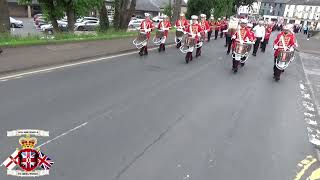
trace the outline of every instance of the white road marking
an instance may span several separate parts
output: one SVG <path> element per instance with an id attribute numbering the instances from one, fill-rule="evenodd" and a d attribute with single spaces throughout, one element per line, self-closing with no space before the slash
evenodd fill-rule
<path id="1" fill-rule="evenodd" d="M 66 68 L 70 67 L 77 66 L 85 64 L 107 60 L 119 57 L 121 57 L 137 53 L 137 51 L 133 51 L 133 52 L 124 53 L 110 56 L 99 58 L 81 61 L 79 62 L 71 63 L 63 65 L 59 65 L 51 67 L 41 69 L 37 70 L 34 70 L 23 72 L 10 75 L 8 75 L 0 77 L 0 81 L 5 81 L 10 80 L 14 78 L 21 78 L 25 76 L 30 75 L 41 73 L 44 73 L 52 71 Z M 151 52 L 153 50 L 159 49 L 156 47 L 154 48 L 150 48 Z M 172 45 L 167 45 L 167 47 L 175 46 L 174 45 L 174 44 Z"/>
<path id="2" fill-rule="evenodd" d="M 60 138 L 66 135 L 67 135 L 72 132 L 88 124 L 88 122 L 86 122 L 78 126 L 76 126 L 76 127 L 69 130 L 59 135 L 52 139 L 47 141 L 36 147 L 36 149 L 42 147 L 42 146 L 47 144 Z"/>

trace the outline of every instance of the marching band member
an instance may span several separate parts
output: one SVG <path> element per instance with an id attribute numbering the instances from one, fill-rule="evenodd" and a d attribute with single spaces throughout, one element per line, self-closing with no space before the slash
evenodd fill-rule
<path id="1" fill-rule="evenodd" d="M 176 20 L 175 24 L 175 28 L 180 30 L 184 30 L 189 24 L 188 20 L 186 20 L 185 15 L 186 14 L 182 13 L 180 15 L 180 19 Z M 177 45 L 175 46 L 178 48 L 180 48 L 182 39 L 182 37 L 176 37 L 178 41 Z"/>
<path id="2" fill-rule="evenodd" d="M 150 35 L 152 30 L 153 30 L 154 26 L 152 21 L 150 19 L 150 15 L 149 13 L 145 13 L 145 20 L 142 21 L 140 27 L 140 32 L 142 32 L 146 33 L 146 36 L 148 40 L 150 39 Z M 141 57 L 143 55 L 148 55 L 147 42 L 146 42 L 142 48 L 141 48 L 139 53 Z"/>
<path id="3" fill-rule="evenodd" d="M 265 36 L 263 43 L 262 41 L 261 48 L 262 50 L 260 51 L 265 52 L 267 44 L 268 44 L 272 31 L 273 27 L 272 29 L 272 22 L 270 22 L 266 25 Z"/>
<path id="4" fill-rule="evenodd" d="M 248 37 L 251 42 L 254 42 L 256 39 L 255 35 L 253 31 L 253 24 L 252 23 L 248 23 L 247 25 L 247 29 L 249 34 Z"/>
<path id="5" fill-rule="evenodd" d="M 219 17 L 218 19 L 215 23 L 215 40 L 217 40 L 218 35 L 221 28 L 220 20 L 221 20 Z"/>
<path id="6" fill-rule="evenodd" d="M 185 31 L 188 35 L 189 38 L 194 38 L 197 45 L 198 42 L 199 43 L 201 35 L 201 34 L 199 33 L 203 31 L 201 27 L 198 23 L 198 16 L 194 15 L 191 16 L 192 21 L 191 19 L 192 24 L 188 25 Z M 191 59 L 192 61 L 192 52 L 188 52 L 186 55 L 186 59 Z M 196 58 L 197 57 L 201 55 L 201 47 L 199 48 L 197 48 L 196 54 Z"/>
<path id="7" fill-rule="evenodd" d="M 222 18 L 224 19 L 220 21 L 221 26 L 220 33 L 220 38 L 224 38 L 223 37 L 224 32 L 223 31 L 227 29 L 227 22 L 225 17 Z"/>
<path id="8" fill-rule="evenodd" d="M 281 72 L 279 74 L 279 71 L 276 71 L 277 67 L 276 66 L 276 60 L 281 50 L 287 50 L 294 51 L 294 47 L 296 47 L 299 45 L 296 43 L 296 39 L 295 36 L 292 32 L 293 25 L 292 24 L 288 24 L 283 27 L 283 31 L 277 35 L 277 36 L 273 44 L 275 52 L 274 55 L 274 68 L 273 66 L 274 74 L 274 78 L 279 81 Z"/>
<path id="9" fill-rule="evenodd" d="M 237 32 L 233 35 L 232 39 L 234 39 L 234 41 L 232 47 L 234 50 L 236 47 L 236 42 L 239 42 L 241 44 L 245 43 L 245 41 L 250 41 L 250 33 L 247 28 L 246 25 L 248 24 L 248 20 L 246 19 L 241 19 L 240 22 L 240 28 L 238 28 Z M 239 63 L 239 61 L 236 61 L 234 58 L 233 60 L 233 64 L 232 68 L 234 72 L 237 72 Z M 245 64 L 241 64 L 242 66 Z"/>
<path id="10" fill-rule="evenodd" d="M 206 34 L 210 31 L 210 27 L 208 21 L 206 20 L 206 16 L 205 14 L 201 14 L 201 16 L 200 14 L 201 20 L 199 24 L 201 26 L 202 30 L 201 35 L 203 39 L 204 42 L 205 38 Z"/>
<path id="11" fill-rule="evenodd" d="M 208 43 L 210 41 L 212 33 L 214 29 L 213 26 L 214 28 L 214 24 L 215 24 L 213 15 L 211 15 L 210 18 L 209 23 L 208 21 L 210 28 L 210 30 L 208 32 Z"/>
<path id="12" fill-rule="evenodd" d="M 231 18 L 228 25 L 228 29 L 224 31 L 226 31 L 226 44 L 228 48 L 227 53 L 227 55 L 229 55 L 231 50 L 231 45 L 233 44 L 233 40 L 232 38 L 236 31 L 238 27 L 237 19 L 235 18 Z"/>
<path id="13" fill-rule="evenodd" d="M 159 51 L 163 51 L 161 50 L 165 51 L 165 42 L 168 36 L 168 32 L 171 27 L 171 24 L 168 16 L 166 15 L 163 16 L 163 18 L 165 19 L 158 24 L 158 28 L 159 30 L 164 32 L 164 35 L 162 39 L 161 40 L 161 44 L 159 46 Z"/>

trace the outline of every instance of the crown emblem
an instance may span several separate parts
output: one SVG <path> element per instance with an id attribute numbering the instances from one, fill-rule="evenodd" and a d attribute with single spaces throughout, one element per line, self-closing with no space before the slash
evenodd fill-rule
<path id="1" fill-rule="evenodd" d="M 29 133 L 28 135 L 27 133 L 26 137 L 21 137 L 19 140 L 19 142 L 22 147 L 22 149 L 33 149 L 37 143 L 37 139 L 33 137 L 30 137 Z"/>

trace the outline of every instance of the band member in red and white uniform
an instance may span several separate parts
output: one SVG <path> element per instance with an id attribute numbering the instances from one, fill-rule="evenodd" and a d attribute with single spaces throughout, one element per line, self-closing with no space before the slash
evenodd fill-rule
<path id="1" fill-rule="evenodd" d="M 241 19 L 240 22 L 240 26 L 233 36 L 232 39 L 234 39 L 232 47 L 234 50 L 236 47 L 236 42 L 238 42 L 242 44 L 246 42 L 246 41 L 250 41 L 251 35 L 252 34 L 248 31 L 247 27 L 248 21 L 247 19 Z M 232 68 L 234 72 L 237 72 L 239 63 L 239 61 L 236 61 L 234 58 L 233 60 L 233 64 Z M 245 64 L 241 64 L 242 66 Z"/>
<path id="2" fill-rule="evenodd" d="M 161 40 L 161 44 L 159 46 L 159 51 L 163 51 L 161 50 L 165 51 L 165 42 L 168 36 L 168 32 L 171 28 L 171 24 L 168 16 L 166 15 L 163 16 L 163 18 L 165 19 L 158 24 L 158 28 L 159 30 L 164 32 L 164 36 Z"/>
<path id="3" fill-rule="evenodd" d="M 189 24 L 188 20 L 185 18 L 185 14 L 183 13 L 180 14 L 180 19 L 176 20 L 175 24 L 175 28 L 180 31 L 184 31 L 184 30 Z M 182 37 L 175 37 L 177 38 L 177 42 L 178 42 L 176 46 L 178 48 L 180 48 L 182 39 Z"/>
<path id="4" fill-rule="evenodd" d="M 206 35 L 210 30 L 209 22 L 206 20 L 206 16 L 205 14 L 201 14 L 200 17 L 201 17 L 201 21 L 199 23 L 200 27 L 201 25 L 202 30 L 201 35 L 204 42 Z"/>
<path id="5" fill-rule="evenodd" d="M 195 39 L 195 42 L 196 44 L 200 42 L 201 32 L 203 31 L 197 20 L 198 20 L 198 16 L 194 15 L 191 16 L 192 22 L 189 26 L 186 27 L 185 31 L 188 35 L 189 39 L 190 37 Z M 189 47 L 192 49 L 186 54 L 186 59 L 188 59 L 192 60 L 192 56 L 193 48 Z M 198 47 L 196 53 L 196 57 L 200 56 L 201 54 L 201 47 Z"/>
<path id="6" fill-rule="evenodd" d="M 253 24 L 252 23 L 248 23 L 247 25 L 247 29 L 249 34 L 248 37 L 251 42 L 254 42 L 256 39 L 253 29 Z"/>
<path id="7" fill-rule="evenodd" d="M 150 35 L 151 31 L 155 28 L 154 27 L 152 20 L 150 19 L 150 15 L 149 13 L 145 13 L 145 20 L 142 21 L 140 27 L 140 32 L 145 33 L 146 33 L 147 38 L 149 41 L 150 37 Z M 148 55 L 147 42 L 148 42 L 147 40 L 145 44 L 142 45 L 144 45 L 140 50 L 139 55 L 140 53 L 140 56 L 144 55 Z"/>
<path id="8" fill-rule="evenodd" d="M 274 57 L 274 78 L 279 81 L 281 72 L 275 70 L 277 69 L 276 65 L 276 60 L 281 50 L 285 50 L 294 51 L 294 48 L 298 46 L 297 42 L 296 44 L 296 39 L 294 33 L 292 33 L 293 26 L 292 24 L 288 24 L 283 27 L 283 31 L 280 33 L 278 35 L 275 40 L 273 44 L 275 50 Z"/>
<path id="9" fill-rule="evenodd" d="M 215 23 L 215 39 L 216 41 L 218 36 L 220 29 L 221 31 L 221 25 L 220 20 L 221 20 L 219 17 L 218 19 Z"/>
<path id="10" fill-rule="evenodd" d="M 267 23 L 266 27 L 264 40 L 261 45 L 261 51 L 264 52 L 265 52 L 267 44 L 268 44 L 272 31 L 273 27 L 273 23 L 272 22 L 268 22 L 270 23 Z"/>
<path id="11" fill-rule="evenodd" d="M 225 17 L 223 17 L 223 18 L 220 22 L 221 26 L 220 31 L 220 38 L 224 38 L 223 37 L 224 32 L 223 31 L 227 29 L 227 22 Z"/>
<path id="12" fill-rule="evenodd" d="M 210 30 L 208 32 L 208 43 L 210 41 L 212 33 L 214 29 L 215 22 L 214 21 L 214 17 L 212 14 L 209 21 L 208 21 L 210 28 Z"/>

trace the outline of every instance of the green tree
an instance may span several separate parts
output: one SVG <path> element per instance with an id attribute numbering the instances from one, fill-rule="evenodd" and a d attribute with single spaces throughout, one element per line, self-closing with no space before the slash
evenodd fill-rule
<path id="1" fill-rule="evenodd" d="M 172 15 L 172 7 L 169 5 L 165 5 L 163 12 L 163 14 L 164 14 L 170 17 L 171 19 Z"/>
<path id="2" fill-rule="evenodd" d="M 172 22 L 175 22 L 179 17 L 179 13 L 180 15 L 181 11 L 182 0 L 175 0 L 175 2 L 173 10 Z"/>
<path id="3" fill-rule="evenodd" d="M 107 31 L 109 27 L 109 25 L 108 12 L 104 1 L 101 7 L 99 13 L 100 11 L 99 15 L 100 13 L 100 31 Z"/>
<path id="4" fill-rule="evenodd" d="M 136 1 L 137 0 L 115 0 L 114 5 L 115 9 L 114 22 L 114 27 L 117 29 L 125 30 L 128 28 L 128 24 L 131 18 L 135 11 Z"/>
<path id="5" fill-rule="evenodd" d="M 63 17 L 64 15 L 64 7 L 63 2 L 62 4 L 60 0 L 38 0 L 39 3 L 42 9 L 44 14 L 46 17 L 51 23 L 55 32 L 59 31 L 57 20 Z M 31 4 L 32 2 L 32 0 L 19 0 L 19 3 L 24 4 Z"/>
<path id="6" fill-rule="evenodd" d="M 10 26 L 9 13 L 7 0 L 0 0 L 0 33 L 6 33 L 10 32 Z"/>
<path id="7" fill-rule="evenodd" d="M 192 15 L 198 15 L 202 13 L 207 15 L 209 17 L 211 13 L 210 13 L 211 11 L 214 7 L 214 1 L 212 0 L 188 0 L 187 7 L 187 13 L 186 15 L 189 19 L 191 16 Z"/>
<path id="8" fill-rule="evenodd" d="M 220 17 L 224 16 L 226 17 L 231 15 L 235 12 L 233 11 L 234 7 L 234 0 L 214 0 L 214 7 L 213 5 L 214 12 L 214 16 L 216 17 Z"/>

